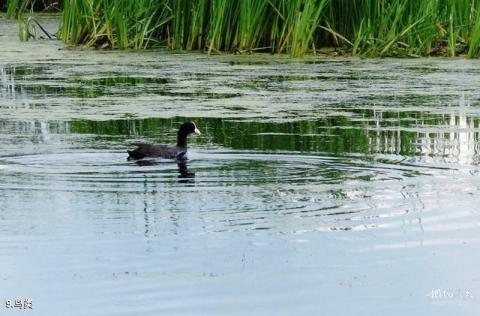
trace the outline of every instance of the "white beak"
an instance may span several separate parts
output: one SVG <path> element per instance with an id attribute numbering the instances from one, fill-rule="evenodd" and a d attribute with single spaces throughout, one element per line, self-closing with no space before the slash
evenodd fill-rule
<path id="1" fill-rule="evenodd" d="M 199 128 L 195 128 L 194 133 L 198 135 L 201 135 L 201 132 L 197 129 Z"/>

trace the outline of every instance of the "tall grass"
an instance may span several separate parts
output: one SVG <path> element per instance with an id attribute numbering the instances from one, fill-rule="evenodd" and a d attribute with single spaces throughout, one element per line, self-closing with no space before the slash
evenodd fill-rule
<path id="1" fill-rule="evenodd" d="M 192 50 L 197 49 L 217 53 L 223 51 L 237 51 L 242 52 L 260 50 L 275 52 L 288 52 L 295 56 L 302 55 L 319 43 L 314 43 L 315 34 L 320 30 L 321 18 L 330 0 L 246 0 L 239 1 L 227 0 L 144 0 L 137 1 L 118 0 L 72 0 L 64 2 L 64 10 L 61 37 L 66 43 L 101 47 L 122 48 L 144 48 L 154 43 L 162 43 L 173 49 L 182 50 Z"/>
<path id="2" fill-rule="evenodd" d="M 123 49 L 141 49 L 156 45 L 163 45 L 176 50 L 203 50 L 211 53 L 265 51 L 276 53 L 288 53 L 294 57 L 316 52 L 323 47 L 336 47 L 338 51 L 363 56 L 415 56 L 438 55 L 478 57 L 480 48 L 480 0 L 423 0 L 419 1 L 403 0 L 135 0 L 64 0 L 63 20 L 60 36 L 68 44 Z M 8 0 L 9 12 L 18 12 L 25 8 L 20 5 L 36 0 Z"/>
<path id="3" fill-rule="evenodd" d="M 64 8 L 62 24 L 60 32 L 60 36 L 65 42 L 80 45 L 93 46 L 102 48 L 137 49 L 142 49 L 148 47 L 150 41 L 155 40 L 152 38 L 153 32 L 169 20 L 166 13 L 167 7 L 157 7 L 157 0 L 138 0 L 134 1 L 122 0 L 101 1 L 81 0 L 64 1 Z"/>
<path id="4" fill-rule="evenodd" d="M 22 15 L 25 11 L 29 10 L 36 11 L 53 11 L 59 9 L 59 2 L 56 0 L 9 0 L 5 1 L 0 1 L 0 10 L 2 10 L 5 5 L 6 13 L 6 18 L 17 18 Z"/>
<path id="5" fill-rule="evenodd" d="M 480 0 L 425 0 L 419 1 L 397 0 L 338 0 L 328 8 L 328 19 L 339 33 L 353 41 L 352 50 L 354 54 L 369 56 L 392 56 L 425 55 L 437 54 L 455 56 L 467 52 L 474 34 L 479 27 L 475 27 L 480 7 Z"/>
<path id="6" fill-rule="evenodd" d="M 22 13 L 20 12 L 24 12 L 31 3 L 31 0 L 10 0 L 7 2 L 7 6 L 6 17 L 9 18 L 16 18 Z"/>

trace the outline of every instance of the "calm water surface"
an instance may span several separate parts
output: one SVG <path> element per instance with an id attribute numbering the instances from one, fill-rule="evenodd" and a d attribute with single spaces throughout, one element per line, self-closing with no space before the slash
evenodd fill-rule
<path id="1" fill-rule="evenodd" d="M 480 207 L 479 141 L 480 127 L 480 61 L 441 59 L 401 60 L 314 59 L 294 60 L 269 56 L 214 56 L 152 52 L 108 52 L 66 49 L 56 41 L 18 42 L 16 22 L 0 22 L 0 299 L 32 298 L 32 315 L 362 315 L 389 314 L 474 315 L 480 307 Z M 178 125 L 193 119 L 204 134 L 191 140 L 190 160 L 185 165 L 157 159 L 138 164 L 126 160 L 126 151 L 139 141 L 173 143 Z M 55 20 L 46 20 L 47 27 L 55 28 Z"/>

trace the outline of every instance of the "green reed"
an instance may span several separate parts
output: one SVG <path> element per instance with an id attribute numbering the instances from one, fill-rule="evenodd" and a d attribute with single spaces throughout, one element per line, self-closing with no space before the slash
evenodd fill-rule
<path id="1" fill-rule="evenodd" d="M 31 2 L 31 0 L 9 0 L 7 3 L 6 17 L 9 18 L 16 18 L 23 12 L 27 9 Z"/>
<path id="2" fill-rule="evenodd" d="M 71 44 L 125 49 L 129 48 L 138 49 L 147 47 L 154 43 L 162 43 L 173 49 L 182 50 L 204 49 L 210 53 L 218 53 L 222 51 L 241 51 L 267 50 L 273 52 L 288 52 L 294 56 L 305 54 L 311 47 L 328 45 L 314 41 L 315 35 L 322 30 L 317 27 L 321 24 L 321 18 L 325 8 L 330 0 L 248 0 L 239 1 L 225 0 L 142 0 L 138 1 L 118 0 L 71 0 L 64 3 L 63 21 L 60 34 L 64 41 Z"/>
<path id="3" fill-rule="evenodd" d="M 328 18 L 338 31 L 353 42 L 352 53 L 367 56 L 385 56 L 430 55 L 435 54 L 455 56 L 466 53 L 474 32 L 480 6 L 478 0 L 430 0 L 418 1 L 396 0 L 337 0 L 338 7 L 328 7 Z"/>
<path id="4" fill-rule="evenodd" d="M 57 0 L 9 0 L 5 1 L 0 1 L 0 10 L 5 9 L 6 13 L 5 17 L 8 19 L 17 18 L 27 11 L 44 11 L 51 12 L 58 11 L 61 6 Z"/>
<path id="5" fill-rule="evenodd" d="M 158 6 L 156 0 L 138 0 L 134 1 L 122 0 L 103 1 L 81 0 L 71 0 L 64 2 L 64 9 L 60 37 L 66 42 L 71 44 L 91 46 L 103 48 L 136 49 L 142 49 L 148 47 L 150 42 L 155 39 L 151 37 L 157 29 L 169 20 L 167 11 L 168 8 L 164 6 Z"/>

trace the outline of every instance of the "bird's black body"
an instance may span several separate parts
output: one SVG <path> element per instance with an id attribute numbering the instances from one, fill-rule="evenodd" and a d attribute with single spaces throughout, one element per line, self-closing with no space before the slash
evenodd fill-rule
<path id="1" fill-rule="evenodd" d="M 186 152 L 187 152 L 187 148 L 179 147 L 175 146 L 171 147 L 166 145 L 160 145 L 144 143 L 138 143 L 136 149 L 131 151 L 127 151 L 129 155 L 128 159 L 132 159 L 136 160 L 141 159 L 148 157 L 157 157 L 169 159 L 180 159 L 185 156 Z"/>
<path id="2" fill-rule="evenodd" d="M 153 158 L 160 158 L 181 160 L 186 159 L 187 147 L 187 136 L 192 133 L 199 134 L 201 133 L 196 127 L 196 125 L 192 122 L 188 122 L 181 125 L 178 132 L 177 138 L 177 142 L 176 146 L 172 146 L 152 144 L 144 143 L 136 144 L 137 148 L 131 151 L 127 151 L 129 155 L 128 160 L 136 160 L 150 157 Z"/>

